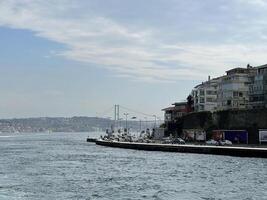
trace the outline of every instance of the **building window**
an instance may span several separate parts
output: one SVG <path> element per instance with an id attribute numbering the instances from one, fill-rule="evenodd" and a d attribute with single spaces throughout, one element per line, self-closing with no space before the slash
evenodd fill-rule
<path id="1" fill-rule="evenodd" d="M 214 102 L 213 98 L 208 97 L 207 99 L 206 97 L 206 102 Z"/>
<path id="2" fill-rule="evenodd" d="M 233 97 L 238 97 L 238 92 L 236 91 L 233 92 Z"/>
<path id="3" fill-rule="evenodd" d="M 204 96 L 204 90 L 202 88 L 200 91 L 200 95 Z"/>
<path id="4" fill-rule="evenodd" d="M 205 99 L 204 98 L 200 98 L 200 103 L 205 103 Z"/>
<path id="5" fill-rule="evenodd" d="M 238 101 L 233 101 L 233 105 L 234 107 L 238 107 Z"/>
<path id="6" fill-rule="evenodd" d="M 218 93 L 216 91 L 208 90 L 206 92 L 207 95 L 216 95 Z"/>

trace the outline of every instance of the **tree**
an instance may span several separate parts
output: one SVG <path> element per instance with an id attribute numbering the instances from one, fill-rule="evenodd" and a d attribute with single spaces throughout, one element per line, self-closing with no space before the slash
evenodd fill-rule
<path id="1" fill-rule="evenodd" d="M 193 106 L 194 102 L 193 97 L 192 95 L 188 95 L 187 100 L 187 110 L 188 112 L 192 112 L 193 110 Z"/>

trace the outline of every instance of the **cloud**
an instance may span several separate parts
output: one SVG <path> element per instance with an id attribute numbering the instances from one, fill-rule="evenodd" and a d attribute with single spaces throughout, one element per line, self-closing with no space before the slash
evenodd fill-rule
<path id="1" fill-rule="evenodd" d="M 240 0 L 241 3 L 243 3 L 251 5 L 263 7 L 261 6 L 267 6 L 267 1 L 265 0 Z"/>
<path id="2" fill-rule="evenodd" d="M 195 80 L 201 80 L 206 79 L 207 75 L 218 76 L 228 69 L 237 65 L 245 65 L 249 62 L 256 65 L 266 63 L 267 61 L 265 53 L 267 49 L 266 44 L 255 43 L 251 42 L 244 42 L 248 36 L 252 37 L 256 33 L 257 39 L 266 42 L 266 32 L 261 26 L 265 20 L 265 16 L 261 16 L 260 21 L 258 18 L 257 26 L 252 26 L 241 31 L 237 29 L 244 26 L 243 22 L 247 19 L 242 15 L 241 20 L 229 25 L 229 32 L 225 31 L 225 35 L 231 35 L 231 39 L 226 42 L 207 41 L 203 42 L 197 42 L 186 39 L 182 39 L 177 31 L 177 38 L 173 39 L 173 37 L 176 33 L 173 28 L 168 29 L 150 25 L 144 26 L 129 20 L 127 24 L 113 18 L 94 11 L 87 5 L 82 6 L 82 1 L 77 2 L 65 0 L 51 1 L 31 0 L 6 0 L 0 2 L 0 25 L 10 28 L 32 30 L 36 36 L 60 43 L 66 46 L 65 50 L 56 54 L 58 56 L 62 56 L 68 59 L 91 64 L 108 69 L 115 75 L 119 77 L 126 77 L 134 80 L 150 82 L 158 81 Z M 224 33 L 217 34 L 224 28 L 215 26 L 214 23 L 196 24 L 191 19 L 196 29 L 196 33 L 192 30 L 180 30 L 184 36 L 192 34 L 195 39 L 198 34 L 197 31 L 202 34 L 211 34 L 220 41 L 222 41 Z M 262 4 L 266 4 L 264 0 L 257 0 L 257 5 Z M 210 22 L 212 16 L 207 16 L 208 22 Z M 171 35 L 172 39 L 168 39 L 168 35 Z"/>

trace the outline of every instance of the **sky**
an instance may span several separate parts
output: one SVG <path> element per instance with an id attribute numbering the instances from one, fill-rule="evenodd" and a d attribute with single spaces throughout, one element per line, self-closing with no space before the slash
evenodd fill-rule
<path id="1" fill-rule="evenodd" d="M 267 1 L 261 0 L 120 0 L 0 0 L 0 118 L 53 117 L 88 116 L 112 117 L 112 105 L 118 104 L 132 110 L 162 117 L 163 113 L 161 109 L 169 106 L 173 103 L 185 100 L 194 86 L 206 80 L 209 76 L 216 77 L 224 74 L 226 70 L 236 67 L 245 67 L 249 62 L 253 67 L 267 63 Z M 129 112 L 131 116 L 138 115 L 136 113 L 121 109 L 121 116 L 125 112 Z"/>

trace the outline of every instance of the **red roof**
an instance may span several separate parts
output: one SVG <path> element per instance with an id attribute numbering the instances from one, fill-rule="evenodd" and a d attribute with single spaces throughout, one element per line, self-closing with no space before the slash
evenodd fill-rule
<path id="1" fill-rule="evenodd" d="M 171 111 L 175 110 L 175 107 L 169 107 L 162 109 L 162 111 Z"/>

